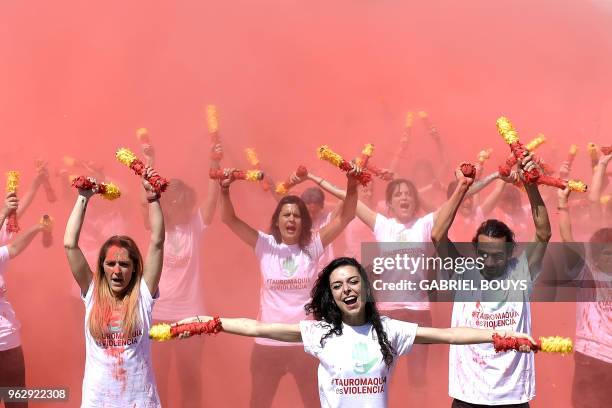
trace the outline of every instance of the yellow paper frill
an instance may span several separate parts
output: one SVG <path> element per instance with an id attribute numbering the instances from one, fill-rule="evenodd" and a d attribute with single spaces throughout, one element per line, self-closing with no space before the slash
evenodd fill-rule
<path id="1" fill-rule="evenodd" d="M 17 171 L 9 171 L 5 174 L 7 175 L 7 179 L 6 190 L 8 193 L 16 193 L 18 189 L 19 185 L 20 173 Z"/>
<path id="2" fill-rule="evenodd" d="M 117 150 L 116 155 L 117 160 L 125 165 L 129 167 L 137 158 L 137 157 L 133 152 L 126 148 L 121 148 Z"/>
<path id="3" fill-rule="evenodd" d="M 526 144 L 525 147 L 527 150 L 532 151 L 539 147 L 542 144 L 546 142 L 546 138 L 543 134 L 539 133 L 538 136 Z"/>
<path id="4" fill-rule="evenodd" d="M 246 180 L 249 181 L 258 181 L 262 179 L 263 179 L 263 174 L 261 171 L 257 170 L 250 170 L 246 171 Z"/>
<path id="5" fill-rule="evenodd" d="M 588 191 L 587 190 L 587 185 L 584 183 L 580 181 L 574 180 L 569 180 L 568 182 L 568 186 L 571 191 L 584 192 Z"/>
<path id="6" fill-rule="evenodd" d="M 149 338 L 156 341 L 166 341 L 172 339 L 171 330 L 171 326 L 166 323 L 160 323 L 152 326 L 149 331 Z"/>
<path id="7" fill-rule="evenodd" d="M 322 160 L 329 162 L 337 167 L 340 167 L 344 159 L 338 154 L 333 151 L 326 145 L 323 145 L 318 148 L 318 157 Z"/>
<path id="8" fill-rule="evenodd" d="M 103 198 L 107 199 L 108 200 L 114 200 L 120 197 L 121 193 L 119 189 L 115 184 L 111 183 L 103 183 L 104 187 L 104 190 L 102 194 Z"/>
<path id="9" fill-rule="evenodd" d="M 496 122 L 498 132 L 504 139 L 506 143 L 510 145 L 519 141 L 518 135 L 511 122 L 507 118 L 502 116 L 502 117 L 498 118 Z"/>
<path id="10" fill-rule="evenodd" d="M 206 108 L 206 112 L 208 132 L 211 133 L 217 133 L 219 128 L 218 116 L 217 109 L 215 105 L 207 105 Z"/>
<path id="11" fill-rule="evenodd" d="M 556 353 L 567 354 L 573 352 L 573 344 L 571 339 L 557 336 L 551 337 L 540 337 L 541 347 L 541 351 L 549 353 Z"/>

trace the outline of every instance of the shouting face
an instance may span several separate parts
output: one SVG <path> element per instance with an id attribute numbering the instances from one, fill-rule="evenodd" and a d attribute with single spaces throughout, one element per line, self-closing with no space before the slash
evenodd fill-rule
<path id="1" fill-rule="evenodd" d="M 127 249 L 114 245 L 113 245 L 108 248 L 103 264 L 103 266 L 105 277 L 114 295 L 118 296 L 123 295 L 131 280 L 134 270 L 134 264 L 130 257 Z"/>
<path id="2" fill-rule="evenodd" d="M 277 224 L 281 235 L 283 243 L 290 245 L 299 243 L 299 239 L 302 231 L 302 220 L 299 208 L 297 204 L 291 204 L 287 203 L 282 207 L 277 220 Z"/>

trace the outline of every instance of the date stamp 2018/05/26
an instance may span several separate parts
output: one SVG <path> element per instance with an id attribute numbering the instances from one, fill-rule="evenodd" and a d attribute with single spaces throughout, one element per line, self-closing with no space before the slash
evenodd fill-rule
<path id="1" fill-rule="evenodd" d="M 34 388 L 20 387 L 0 387 L 0 401 L 8 402 L 45 401 L 68 401 L 69 393 L 68 388 L 54 387 L 38 387 Z"/>

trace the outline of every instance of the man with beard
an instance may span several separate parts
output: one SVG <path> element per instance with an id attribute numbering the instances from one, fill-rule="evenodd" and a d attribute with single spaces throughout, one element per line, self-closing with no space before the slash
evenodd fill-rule
<path id="1" fill-rule="evenodd" d="M 529 200 L 536 233 L 533 242 L 518 256 L 513 256 L 515 247 L 514 232 L 503 222 L 493 219 L 483 222 L 472 239 L 481 268 L 467 269 L 461 275 L 458 270 L 450 271 L 449 278 L 473 281 L 474 290 L 456 292 L 452 316 L 452 326 L 462 326 L 497 329 L 508 329 L 531 333 L 531 321 L 529 296 L 533 283 L 539 274 L 541 262 L 551 235 L 551 229 L 545 205 L 536 184 L 527 184 L 522 175 L 537 166 L 529 154 L 520 161 L 518 174 L 523 181 Z M 489 406 L 506 407 L 529 407 L 529 402 L 535 395 L 535 375 L 533 355 L 529 356 L 516 353 L 497 354 L 490 345 L 465 347 L 463 351 L 451 345 L 449 360 L 449 395 L 454 398 L 452 408 Z M 448 233 L 457 212 L 473 180 L 466 177 L 457 169 L 457 186 L 449 201 L 442 206 L 432 229 L 432 239 L 440 256 L 457 258 L 462 256 L 449 239 Z M 518 283 L 526 281 L 528 285 L 527 290 L 513 290 L 511 284 L 509 291 L 507 283 Z M 487 290 L 482 288 L 500 286 L 502 290 Z"/>

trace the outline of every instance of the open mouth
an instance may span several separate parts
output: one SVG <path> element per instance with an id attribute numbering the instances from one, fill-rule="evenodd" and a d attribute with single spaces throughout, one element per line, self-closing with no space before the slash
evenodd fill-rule
<path id="1" fill-rule="evenodd" d="M 350 296 L 343 299 L 343 302 L 348 305 L 352 305 L 356 303 L 357 299 L 357 297 L 355 296 Z"/>
<path id="2" fill-rule="evenodd" d="M 123 278 L 117 277 L 112 277 L 111 280 L 112 283 L 116 285 L 122 285 L 123 283 Z"/>
<path id="3" fill-rule="evenodd" d="M 287 226 L 286 228 L 287 232 L 291 233 L 295 233 L 297 229 L 296 226 Z"/>
<path id="4" fill-rule="evenodd" d="M 400 208 L 406 210 L 408 210 L 410 208 L 410 204 L 408 203 L 400 203 Z"/>

